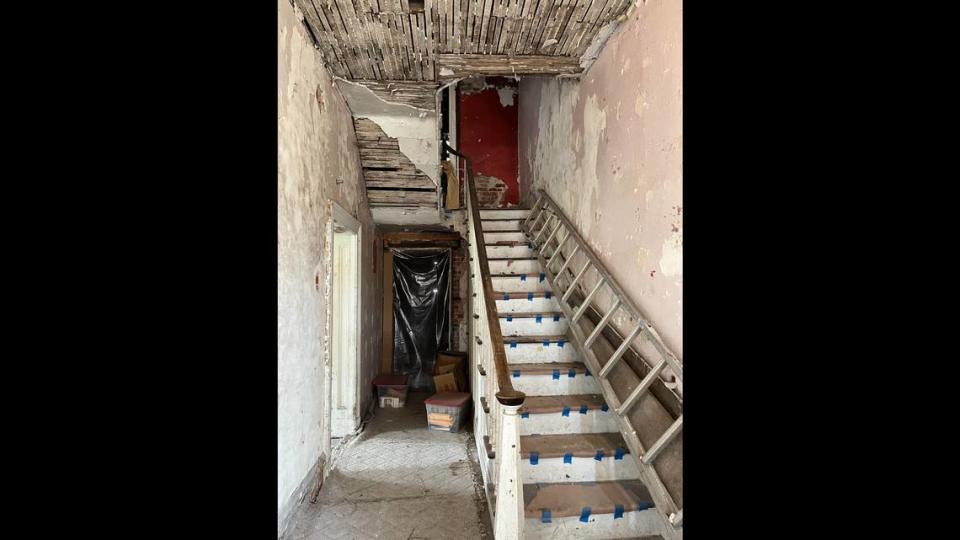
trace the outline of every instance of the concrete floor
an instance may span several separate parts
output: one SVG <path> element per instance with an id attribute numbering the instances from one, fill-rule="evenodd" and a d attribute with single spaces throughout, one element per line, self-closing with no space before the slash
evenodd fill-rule
<path id="1" fill-rule="evenodd" d="M 344 445 L 314 504 L 305 499 L 295 513 L 283 540 L 356 539 L 378 538 L 394 540 L 435 539 L 472 539 L 493 537 L 484 495 L 469 418 L 461 432 L 456 434 L 427 430 L 424 399 L 430 395 L 410 393 L 404 409 L 378 409 L 359 436 Z"/>

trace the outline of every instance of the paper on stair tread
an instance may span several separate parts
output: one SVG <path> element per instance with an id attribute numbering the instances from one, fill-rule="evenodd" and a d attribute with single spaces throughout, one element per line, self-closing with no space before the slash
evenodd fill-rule
<path id="1" fill-rule="evenodd" d="M 602 408 L 605 402 L 601 394 L 577 394 L 575 395 L 535 396 L 527 396 L 523 405 L 519 410 L 520 413 L 529 412 L 534 414 L 560 413 L 565 406 L 574 409 L 578 409 L 582 405 L 587 405 L 588 410 L 597 410 Z"/>
<path id="2" fill-rule="evenodd" d="M 639 480 L 611 481 L 575 483 L 555 483 L 523 484 L 525 517 L 539 517 L 542 509 L 549 509 L 553 517 L 579 516 L 584 507 L 591 507 L 591 514 L 606 514 L 613 513 L 617 505 L 622 505 L 625 511 L 636 511 L 641 501 L 646 506 L 653 503 L 648 490 Z"/>
<path id="3" fill-rule="evenodd" d="M 537 452 L 541 459 L 561 457 L 570 452 L 575 457 L 594 457 L 597 450 L 603 450 L 605 458 L 613 459 L 617 448 L 622 448 L 628 453 L 627 446 L 619 432 L 609 433 L 575 433 L 552 435 L 529 435 L 520 437 L 521 456 L 525 458 L 529 456 L 531 452 Z"/>
<path id="4" fill-rule="evenodd" d="M 570 369 L 574 369 L 577 374 L 582 374 L 586 373 L 586 366 L 581 362 L 552 362 L 548 363 L 514 363 L 508 364 L 508 371 L 519 371 L 523 374 L 552 374 L 553 371 L 559 369 L 562 375 L 566 377 Z"/>

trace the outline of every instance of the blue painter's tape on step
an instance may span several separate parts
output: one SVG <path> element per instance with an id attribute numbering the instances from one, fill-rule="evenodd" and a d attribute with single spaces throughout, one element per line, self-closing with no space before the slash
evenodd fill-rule
<path id="1" fill-rule="evenodd" d="M 525 274 L 521 274 L 520 277 L 520 281 L 526 281 L 527 276 Z"/>
<path id="2" fill-rule="evenodd" d="M 541 509 L 541 522 L 544 523 L 551 523 L 551 511 L 547 509 Z"/>
<path id="3" fill-rule="evenodd" d="M 541 324 L 542 322 L 542 315 L 538 314 L 537 314 L 535 318 L 535 322 L 538 324 Z"/>
<path id="4" fill-rule="evenodd" d="M 507 322 L 512 322 L 513 318 L 512 316 L 507 316 L 506 318 Z"/>
<path id="5" fill-rule="evenodd" d="M 562 416 L 567 417 L 569 417 L 570 411 L 570 407 L 568 406 L 564 406 L 562 412 Z"/>
<path id="6" fill-rule="evenodd" d="M 557 341 L 558 347 L 563 348 L 565 344 L 565 340 L 561 339 Z"/>
<path id="7" fill-rule="evenodd" d="M 550 341 L 548 340 L 544 340 L 543 343 L 543 347 L 549 347 L 550 343 Z"/>
<path id="8" fill-rule="evenodd" d="M 516 378 L 520 377 L 520 370 L 514 370 L 513 373 L 513 377 Z"/>
<path id="9" fill-rule="evenodd" d="M 615 452 L 615 460 L 622 460 L 624 455 L 625 455 L 625 449 L 621 447 L 618 447 Z"/>
<path id="10" fill-rule="evenodd" d="M 533 293 L 534 292 L 528 292 L 528 293 L 527 297 L 528 301 L 532 301 L 534 296 Z"/>
<path id="11" fill-rule="evenodd" d="M 515 341 L 510 341 L 510 348 L 517 348 L 517 342 Z"/>
<path id="12" fill-rule="evenodd" d="M 552 296 L 552 292 L 550 291 L 545 291 L 545 297 L 546 299 L 550 299 Z"/>
<path id="13" fill-rule="evenodd" d="M 604 456 L 604 452 L 602 449 L 598 449 L 595 454 L 594 459 L 597 461 L 602 461 L 602 460 Z"/>
<path id="14" fill-rule="evenodd" d="M 584 415 L 587 414 L 588 408 L 589 407 L 585 404 L 583 404 L 580 406 L 579 413 Z"/>
<path id="15" fill-rule="evenodd" d="M 576 374 L 576 372 L 575 368 L 570 368 L 568 372 L 568 377 L 571 378 L 575 378 Z"/>
<path id="16" fill-rule="evenodd" d="M 592 377 L 592 374 L 589 369 L 585 369 L 585 373 L 584 376 L 587 377 Z"/>
<path id="17" fill-rule="evenodd" d="M 604 403 L 601 408 L 601 410 L 605 412 L 609 410 L 609 406 L 605 403 Z"/>
<path id="18" fill-rule="evenodd" d="M 564 464 L 572 464 L 572 457 L 573 457 L 572 453 L 569 452 L 564 454 L 563 461 Z"/>
<path id="19" fill-rule="evenodd" d="M 552 376 L 553 380 L 559 380 L 560 376 L 560 374 L 559 369 L 554 369 L 552 372 Z"/>
<path id="20" fill-rule="evenodd" d="M 649 509 L 654 507 L 654 504 L 651 502 L 642 501 L 638 503 L 638 511 L 641 511 Z"/>
<path id="21" fill-rule="evenodd" d="M 524 419 L 528 419 L 530 413 L 528 412 L 524 412 L 522 413 L 521 414 L 521 418 Z"/>
<path id="22" fill-rule="evenodd" d="M 580 518 L 579 519 L 580 522 L 587 523 L 592 512 L 592 511 L 591 507 L 583 507 Z"/>
<path id="23" fill-rule="evenodd" d="M 620 519 L 623 517 L 624 509 L 623 505 L 617 504 L 615 506 L 614 519 Z"/>
<path id="24" fill-rule="evenodd" d="M 507 300 L 511 299 L 510 298 L 508 293 L 504 293 L 503 296 L 503 300 L 507 301 Z"/>
<path id="25" fill-rule="evenodd" d="M 556 315 L 553 317 L 553 321 L 555 322 L 559 322 L 560 318 L 560 315 Z"/>
<path id="26" fill-rule="evenodd" d="M 530 454 L 529 461 L 531 465 L 537 465 L 539 460 L 539 457 L 537 452 L 531 452 Z"/>
<path id="27" fill-rule="evenodd" d="M 534 247 L 532 242 L 528 242 L 527 244 L 529 249 L 533 249 Z"/>
<path id="28" fill-rule="evenodd" d="M 539 273 L 539 282 L 543 282 L 545 279 L 546 274 L 544 272 L 540 272 L 542 273 Z"/>

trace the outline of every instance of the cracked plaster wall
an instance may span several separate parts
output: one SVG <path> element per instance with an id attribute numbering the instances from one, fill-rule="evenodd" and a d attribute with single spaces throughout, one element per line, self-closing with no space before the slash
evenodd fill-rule
<path id="1" fill-rule="evenodd" d="M 379 367 L 382 265 L 373 270 L 375 245 L 382 245 L 371 218 L 365 192 L 351 114 L 324 67 L 319 52 L 314 49 L 288 0 L 278 0 L 278 337 L 278 531 L 292 510 L 318 461 L 329 461 L 330 439 L 326 413 L 328 361 L 324 356 L 329 345 L 327 333 L 331 250 L 328 242 L 330 210 L 328 200 L 334 200 L 361 222 L 360 262 L 362 274 L 360 376 L 361 388 L 368 388 Z M 360 411 L 372 401 L 371 392 L 361 392 Z"/>
<path id="2" fill-rule="evenodd" d="M 637 306 L 647 315 L 667 346 L 682 360 L 682 2 L 678 0 L 640 0 L 582 79 L 522 78 L 520 85 L 520 181 L 524 204 L 533 204 L 535 189 L 544 189 L 560 205 Z"/>

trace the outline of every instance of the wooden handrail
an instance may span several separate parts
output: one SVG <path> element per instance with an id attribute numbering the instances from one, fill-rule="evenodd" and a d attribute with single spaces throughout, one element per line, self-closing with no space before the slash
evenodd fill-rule
<path id="1" fill-rule="evenodd" d="M 525 394 L 514 389 L 511 381 L 507 364 L 504 342 L 496 309 L 495 299 L 481 222 L 476 189 L 472 181 L 473 177 L 472 163 L 471 159 L 444 143 L 448 151 L 464 160 L 465 166 L 464 182 L 467 187 L 466 191 L 477 244 L 477 253 L 481 274 L 487 322 L 490 334 L 490 345 L 493 351 L 493 357 L 496 370 L 497 391 L 496 396 L 499 403 L 509 406 L 518 406 L 524 404 Z"/>

